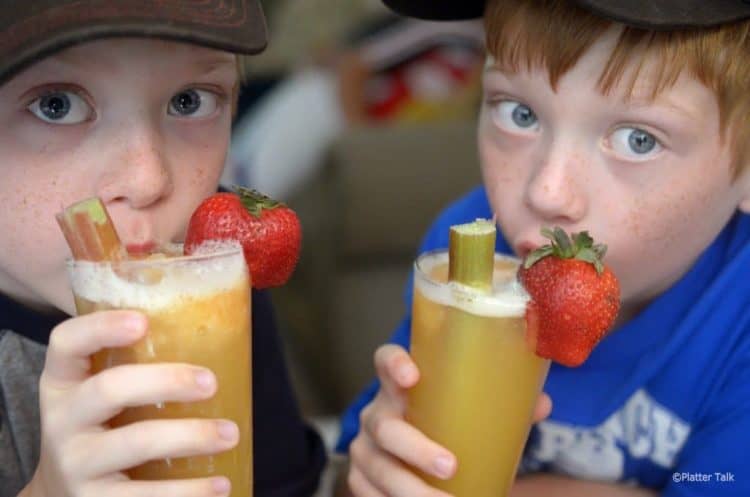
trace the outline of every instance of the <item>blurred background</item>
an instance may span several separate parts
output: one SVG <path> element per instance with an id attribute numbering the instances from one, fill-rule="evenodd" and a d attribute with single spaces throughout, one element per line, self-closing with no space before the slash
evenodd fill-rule
<path id="1" fill-rule="evenodd" d="M 377 0 L 264 0 L 271 40 L 266 53 L 244 60 L 245 83 L 240 99 L 231 151 L 222 183 L 248 185 L 289 204 L 299 215 L 303 228 L 303 248 L 299 265 L 290 283 L 272 293 L 292 379 L 304 415 L 319 429 L 331 451 L 338 434 L 338 418 L 345 407 L 374 378 L 373 351 L 391 335 L 404 313 L 402 296 L 421 237 L 442 208 L 481 182 L 475 144 L 475 123 L 480 97 L 480 74 L 484 63 L 482 26 L 479 22 L 429 22 L 396 18 Z M 338 459 L 334 458 L 318 495 L 327 497 Z"/>

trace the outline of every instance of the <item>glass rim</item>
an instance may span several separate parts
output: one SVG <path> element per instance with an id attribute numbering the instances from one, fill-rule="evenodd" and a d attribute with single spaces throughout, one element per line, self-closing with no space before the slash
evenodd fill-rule
<path id="1" fill-rule="evenodd" d="M 96 261 L 82 260 L 76 260 L 71 257 L 66 258 L 66 264 L 67 268 L 99 266 L 141 267 L 171 265 L 178 263 L 194 263 L 212 259 L 217 259 L 232 256 L 239 254 L 243 255 L 243 248 L 239 242 L 226 241 L 220 243 L 216 250 L 185 255 L 168 256 L 161 258 L 150 258 Z M 183 243 L 172 243 L 159 246 L 162 248 L 175 248 L 182 252 Z"/>
<path id="2" fill-rule="evenodd" d="M 495 252 L 495 261 L 506 261 L 512 264 L 506 272 L 501 268 L 497 268 L 494 274 L 492 288 L 488 293 L 456 282 L 447 281 L 447 275 L 443 274 L 444 279 L 436 279 L 428 274 L 429 268 L 424 264 L 425 260 L 432 259 L 435 265 L 448 265 L 448 249 L 440 249 L 419 254 L 414 263 L 414 291 L 420 290 L 424 297 L 435 302 L 460 309 L 471 314 L 493 317 L 519 317 L 525 314 L 530 297 L 516 277 L 518 268 L 522 260 L 516 256 Z"/>
<path id="3" fill-rule="evenodd" d="M 448 261 L 448 248 L 441 248 L 424 252 L 418 255 L 415 259 L 413 265 L 414 277 L 425 283 L 434 287 L 451 286 L 454 291 L 460 291 L 469 294 L 473 293 L 471 288 L 446 281 L 437 281 L 428 274 L 420 263 L 427 259 L 437 256 L 443 256 L 446 264 Z M 518 268 L 522 261 L 518 256 L 495 252 L 494 256 L 496 263 L 498 260 L 505 261 L 509 261 L 515 263 Z"/>

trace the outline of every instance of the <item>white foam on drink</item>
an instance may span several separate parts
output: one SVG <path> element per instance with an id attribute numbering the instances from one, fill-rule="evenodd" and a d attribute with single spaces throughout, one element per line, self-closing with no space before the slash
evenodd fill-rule
<path id="1" fill-rule="evenodd" d="M 216 245 L 210 249 L 201 249 L 199 255 L 155 258 L 138 261 L 128 261 L 116 267 L 112 264 L 78 261 L 68 269 L 74 294 L 91 302 L 104 304 L 118 308 L 137 308 L 147 310 L 154 310 L 168 307 L 185 298 L 199 298 L 235 288 L 239 285 L 246 284 L 247 269 L 242 251 L 237 244 Z"/>
<path id="2" fill-rule="evenodd" d="M 489 317 L 519 317 L 525 314 L 527 304 L 530 298 L 523 287 L 516 279 L 516 268 L 495 269 L 493 280 L 493 288 L 491 293 L 483 293 L 464 285 L 451 282 L 439 283 L 433 280 L 428 280 L 427 277 L 436 266 L 447 265 L 449 260 L 449 255 L 446 250 L 420 259 L 419 265 L 422 275 L 416 270 L 415 279 L 415 287 L 427 298 L 442 305 L 453 307 L 471 314 Z M 500 259 L 512 260 L 504 257 Z"/>

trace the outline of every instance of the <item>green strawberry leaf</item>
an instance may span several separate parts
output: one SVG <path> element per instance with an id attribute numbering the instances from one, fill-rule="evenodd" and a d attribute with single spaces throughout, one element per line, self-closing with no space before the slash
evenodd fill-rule
<path id="1" fill-rule="evenodd" d="M 589 235 L 588 231 L 581 231 L 583 232 L 573 234 L 574 245 L 577 250 L 583 249 L 585 248 L 592 247 L 593 243 L 593 238 Z"/>
<path id="2" fill-rule="evenodd" d="M 606 254 L 608 246 L 604 244 L 597 244 L 592 247 L 595 252 L 599 258 L 599 259 L 603 259 Z"/>
<path id="3" fill-rule="evenodd" d="M 551 243 L 540 247 L 527 256 L 523 266 L 527 269 L 543 258 L 552 255 L 564 259 L 574 258 L 591 263 L 596 269 L 598 274 L 602 273 L 604 269 L 602 260 L 607 250 L 607 246 L 603 244 L 594 244 L 594 240 L 586 230 L 568 235 L 561 227 L 557 226 L 552 229 L 545 227 L 541 229 L 541 235 L 548 239 L 552 242 Z"/>
<path id="4" fill-rule="evenodd" d="M 540 260 L 546 257 L 554 254 L 555 250 L 552 245 L 545 245 L 530 253 L 526 258 L 524 262 L 524 268 L 527 269 Z"/>
<path id="5" fill-rule="evenodd" d="M 555 227 L 553 232 L 554 236 L 553 246 L 555 242 L 559 250 L 559 255 L 563 258 L 569 258 L 573 256 L 573 247 L 570 239 L 567 233 L 563 229 L 559 227 Z"/>
<path id="6" fill-rule="evenodd" d="M 603 264 L 597 254 L 593 249 L 587 247 L 582 249 L 576 254 L 575 259 L 580 260 L 591 263 L 595 268 L 598 274 L 602 274 L 604 270 Z"/>
<path id="7" fill-rule="evenodd" d="M 233 185 L 232 189 L 240 198 L 242 204 L 250 214 L 257 218 L 260 218 L 263 210 L 265 209 L 269 210 L 281 206 L 286 205 L 256 190 L 237 185 Z"/>

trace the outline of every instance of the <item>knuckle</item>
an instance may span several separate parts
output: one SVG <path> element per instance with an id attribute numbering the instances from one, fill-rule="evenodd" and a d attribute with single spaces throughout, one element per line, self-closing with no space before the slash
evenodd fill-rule
<path id="1" fill-rule="evenodd" d="M 425 484 L 421 483 L 416 486 L 411 493 L 411 497 L 438 497 L 439 493 L 429 488 Z"/>
<path id="2" fill-rule="evenodd" d="M 373 358 L 377 369 L 387 368 L 392 361 L 394 356 L 394 347 L 390 345 L 385 345 L 376 349 L 375 353 Z"/>
<path id="3" fill-rule="evenodd" d="M 70 440 L 59 444 L 59 445 L 52 449 L 53 457 L 57 462 L 64 480 L 69 481 L 74 481 L 81 470 L 82 464 L 85 460 L 85 455 L 86 451 L 81 448 L 79 443 Z"/>
<path id="4" fill-rule="evenodd" d="M 373 403 L 370 403 L 361 410 L 359 416 L 360 427 L 362 428 L 366 427 L 372 414 L 373 408 Z"/>
<path id="5" fill-rule="evenodd" d="M 47 438 L 56 442 L 65 440 L 70 436 L 75 434 L 72 430 L 72 425 L 76 420 L 74 406 L 68 405 L 62 408 L 48 409 L 43 409 L 42 422 L 42 431 Z"/>
<path id="6" fill-rule="evenodd" d="M 221 445 L 221 438 L 218 431 L 218 426 L 216 422 L 211 420 L 192 420 L 175 427 L 175 433 L 179 436 L 180 440 L 190 440 L 192 450 L 203 450 L 208 448 L 212 449 Z"/>
<path id="7" fill-rule="evenodd" d="M 187 366 L 178 366 L 170 368 L 167 380 L 170 388 L 182 391 L 193 390 L 195 387 L 195 376 L 192 369 Z"/>
<path id="8" fill-rule="evenodd" d="M 373 354 L 373 359 L 376 364 L 380 364 L 387 356 L 387 349 L 383 347 L 378 347 Z"/>
<path id="9" fill-rule="evenodd" d="M 142 455 L 144 460 L 151 459 L 158 455 L 160 448 L 164 446 L 163 440 L 158 436 L 152 436 L 154 435 L 147 425 L 143 424 L 144 429 L 134 430 L 119 430 L 113 445 L 113 447 L 121 447 L 124 452 L 131 454 L 137 454 Z"/>
<path id="10" fill-rule="evenodd" d="M 93 488 L 93 485 L 84 485 L 72 494 L 79 497 L 97 497 L 102 494 L 100 494 L 98 489 Z"/>
<path id="11" fill-rule="evenodd" d="M 364 460 L 365 443 L 361 435 L 355 438 L 350 445 L 349 451 L 351 459 L 356 463 Z"/>
<path id="12" fill-rule="evenodd" d="M 204 441 L 213 444 L 211 445 L 221 444 L 221 438 L 218 431 L 218 426 L 216 422 L 210 421 L 201 421 L 200 426 L 201 436 Z"/>
<path id="13" fill-rule="evenodd" d="M 66 345 L 67 341 L 65 338 L 65 328 L 62 324 L 55 327 L 51 332 L 49 338 L 48 345 L 48 349 L 56 351 L 60 351 L 65 350 Z"/>
<path id="14" fill-rule="evenodd" d="M 353 471 L 349 471 L 348 476 L 347 474 L 346 482 L 353 495 L 359 497 L 364 495 L 363 488 L 362 475 L 357 472 Z"/>
<path id="15" fill-rule="evenodd" d="M 119 485 L 113 485 L 111 480 L 106 482 L 100 481 L 88 481 L 81 484 L 75 492 L 71 492 L 71 495 L 78 497 L 101 497 L 105 495 L 112 497 L 121 494 Z M 116 476 L 111 479 L 117 482 L 121 482 L 123 477 Z M 139 491 L 138 495 L 141 495 Z"/>
<path id="16" fill-rule="evenodd" d="M 379 417 L 373 417 L 370 422 L 370 430 L 371 435 L 376 442 L 381 446 L 384 439 L 385 440 L 389 430 L 392 426 L 391 420 L 387 418 Z"/>
<path id="17" fill-rule="evenodd" d="M 372 464 L 369 470 L 370 476 L 371 476 L 370 480 L 374 482 L 380 482 L 375 485 L 382 488 L 384 485 L 387 486 L 386 482 L 392 482 L 394 475 L 393 468 L 388 465 L 385 460 L 379 461 L 378 460 L 379 464 Z"/>

